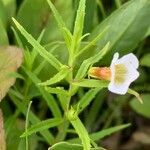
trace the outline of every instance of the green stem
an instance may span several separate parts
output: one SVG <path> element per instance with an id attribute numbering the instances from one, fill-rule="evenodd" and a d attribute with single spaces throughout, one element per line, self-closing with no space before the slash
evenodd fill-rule
<path id="1" fill-rule="evenodd" d="M 26 118 L 25 127 L 25 131 L 27 134 L 28 123 L 29 117 L 29 113 L 32 102 L 31 100 L 28 106 Z M 26 150 L 30 149 L 29 148 L 28 143 L 28 136 L 26 136 Z"/>

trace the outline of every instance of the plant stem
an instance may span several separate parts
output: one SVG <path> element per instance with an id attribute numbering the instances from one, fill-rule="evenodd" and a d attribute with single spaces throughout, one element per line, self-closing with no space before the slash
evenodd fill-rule
<path id="1" fill-rule="evenodd" d="M 30 101 L 28 106 L 26 118 L 25 127 L 25 131 L 27 134 L 28 123 L 29 117 L 29 113 L 32 102 L 33 101 Z M 29 148 L 28 143 L 28 136 L 26 136 L 26 150 L 30 149 Z"/>

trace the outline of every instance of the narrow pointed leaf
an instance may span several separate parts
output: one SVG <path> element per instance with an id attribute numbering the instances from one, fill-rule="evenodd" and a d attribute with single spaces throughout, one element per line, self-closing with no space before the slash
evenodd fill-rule
<path id="1" fill-rule="evenodd" d="M 101 88 L 94 88 L 96 89 L 92 89 L 87 92 L 79 101 L 74 107 L 75 108 L 76 108 L 78 112 L 76 113 L 79 113 L 85 109 L 83 108 L 86 108 L 95 97 L 98 92 L 99 92 Z"/>
<path id="2" fill-rule="evenodd" d="M 28 136 L 34 133 L 48 129 L 59 125 L 62 121 L 62 119 L 58 118 L 54 118 L 52 119 L 48 119 L 40 122 L 36 124 L 31 126 L 31 127 L 27 129 L 27 132 L 25 132 L 20 136 L 23 137 Z"/>
<path id="3" fill-rule="evenodd" d="M 61 81 L 62 80 L 67 76 L 70 71 L 69 67 L 65 66 L 61 68 L 63 69 L 59 70 L 61 71 L 59 72 L 50 79 L 44 82 L 38 84 L 38 85 L 45 86 L 54 84 Z"/>
<path id="4" fill-rule="evenodd" d="M 108 87 L 108 83 L 110 82 L 102 80 L 88 79 L 81 79 L 83 80 L 78 80 L 71 83 L 74 85 L 80 86 L 83 87 L 87 87 L 91 88 L 94 87 L 92 88 L 96 87 L 103 88 L 104 87 Z"/>
<path id="5" fill-rule="evenodd" d="M 107 43 L 103 49 L 97 54 L 85 60 L 84 60 L 79 69 L 75 78 L 76 79 L 83 79 L 81 78 L 85 77 L 86 74 L 90 66 L 102 59 L 107 52 L 108 52 L 109 48 L 109 43 Z"/>
<path id="6" fill-rule="evenodd" d="M 60 27 L 60 31 L 61 31 L 64 38 L 66 42 L 67 47 L 70 48 L 70 47 L 72 36 L 71 32 L 68 30 L 61 16 L 51 1 L 52 0 L 47 0 L 48 3 L 50 7 L 57 22 L 59 29 Z"/>
<path id="7" fill-rule="evenodd" d="M 37 50 L 40 55 L 45 59 L 54 67 L 58 70 L 60 70 L 61 65 L 62 67 L 61 61 L 60 63 L 58 59 L 57 59 L 42 46 L 38 43 L 40 42 L 38 42 L 22 27 L 14 18 L 12 19 L 18 29 L 21 33 L 28 41 L 35 49 L 36 50 Z"/>
<path id="8" fill-rule="evenodd" d="M 88 150 L 90 150 L 91 146 L 90 142 L 90 138 L 87 132 L 87 131 L 79 118 L 75 118 L 74 120 L 70 120 L 71 122 L 71 123 L 75 129 L 77 133 L 78 134 L 80 139 L 81 139 L 83 147 L 83 149 Z"/>

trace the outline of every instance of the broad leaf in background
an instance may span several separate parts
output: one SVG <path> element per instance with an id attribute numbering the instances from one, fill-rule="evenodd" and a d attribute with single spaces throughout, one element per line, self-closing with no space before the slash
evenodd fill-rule
<path id="1" fill-rule="evenodd" d="M 6 29 L 5 29 L 1 20 L 0 18 L 0 43 L 1 47 L 3 45 L 8 45 L 8 39 Z"/>
<path id="2" fill-rule="evenodd" d="M 24 0 L 23 3 L 22 3 L 17 15 L 17 19 L 20 23 L 21 24 L 25 27 L 25 29 L 35 37 L 39 37 L 38 36 L 42 30 L 47 24 L 49 18 L 50 12 L 49 7 L 46 0 Z"/>
<path id="3" fill-rule="evenodd" d="M 8 91 L 10 87 L 14 84 L 15 80 L 15 78 L 9 75 L 11 74 L 11 73 L 16 71 L 20 66 L 22 62 L 22 50 L 16 47 L 10 46 L 8 47 L 0 47 L 0 101 L 1 101 Z"/>
<path id="4" fill-rule="evenodd" d="M 4 6 L 2 1 L 0 1 L 0 45 L 8 45 L 8 39 L 6 29 L 7 20 L 6 19 L 6 14 Z"/>
<path id="5" fill-rule="evenodd" d="M 1 109 L 0 110 L 0 150 L 6 150 L 6 147 L 5 136 L 3 124 L 3 115 Z"/>
<path id="6" fill-rule="evenodd" d="M 101 49 L 109 40 L 110 42 L 111 53 L 107 54 L 103 60 L 100 61 L 104 63 L 104 60 L 108 62 L 111 58 L 114 52 L 117 51 L 122 54 L 125 54 L 132 51 L 143 38 L 147 31 L 150 25 L 150 21 L 145 21 L 145 18 L 149 18 L 150 14 L 150 1 L 148 0 L 131 0 L 123 5 L 118 9 L 111 15 L 101 23 L 100 24 L 91 34 L 89 38 L 89 39 L 93 39 L 96 35 L 103 31 L 106 26 L 109 26 L 109 28 L 103 39 L 98 42 L 97 44 Z M 99 51 L 99 49 L 96 50 Z"/>
<path id="7" fill-rule="evenodd" d="M 3 27 L 6 27 L 6 23 L 7 21 L 6 17 L 6 13 L 4 5 L 2 1 L 0 1 L 0 20 L 1 20 L 3 25 L 5 26 Z"/>
<path id="8" fill-rule="evenodd" d="M 149 53 L 147 54 L 146 54 L 141 58 L 140 63 L 142 66 L 150 67 L 150 53 Z"/>
<path id="9" fill-rule="evenodd" d="M 134 111 L 138 113 L 139 114 L 143 115 L 145 117 L 150 118 L 150 94 L 145 94 L 141 95 L 143 102 L 142 106 L 136 99 L 137 98 L 133 98 L 130 102 L 130 105 Z"/>
<path id="10" fill-rule="evenodd" d="M 16 5 L 16 0 L 0 0 L 3 1 L 3 2 L 7 16 L 6 20 L 7 19 L 9 21 L 8 19 L 12 19 L 10 18 L 15 15 L 16 11 L 16 7 L 17 3 Z"/>

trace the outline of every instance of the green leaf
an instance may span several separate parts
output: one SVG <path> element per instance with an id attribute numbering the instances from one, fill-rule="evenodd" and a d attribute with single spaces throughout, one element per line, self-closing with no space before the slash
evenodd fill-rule
<path id="1" fill-rule="evenodd" d="M 146 54 L 141 58 L 140 63 L 142 66 L 150 67 L 150 53 L 149 53 L 147 54 Z"/>
<path id="2" fill-rule="evenodd" d="M 54 116 L 55 117 L 61 117 L 61 112 L 55 100 L 52 95 L 51 95 L 46 91 L 45 90 L 43 87 L 36 85 L 42 81 L 33 73 L 25 68 L 22 69 L 25 71 L 25 72 L 29 77 L 38 89 L 39 91 L 42 95 L 44 99 L 47 103 L 49 107 L 52 112 L 52 113 Z"/>
<path id="3" fill-rule="evenodd" d="M 15 78 L 9 74 L 12 74 L 10 73 L 17 71 L 17 70 L 20 66 L 22 62 L 23 57 L 22 54 L 22 50 L 16 47 L 10 46 L 8 47 L 0 47 L 0 101 L 2 100 L 8 91 L 11 86 L 15 83 Z"/>
<path id="4" fill-rule="evenodd" d="M 85 16 L 84 29 L 84 33 L 90 33 L 93 27 L 95 19 L 95 12 L 97 11 L 95 11 L 97 7 L 96 2 L 97 4 L 97 0 L 91 0 L 93 1 L 89 0 L 86 0 L 86 5 Z"/>
<path id="5" fill-rule="evenodd" d="M 34 133 L 45 130 L 46 129 L 47 129 L 57 126 L 62 123 L 62 119 L 60 118 L 52 118 L 54 119 L 49 119 L 39 122 L 38 123 L 33 125 L 29 128 L 28 127 L 27 132 L 25 132 L 19 137 L 23 137 L 28 136 Z"/>
<path id="6" fill-rule="evenodd" d="M 1 19 L 0 20 L 0 32 L 1 30 L 0 39 L 0 43 L 1 47 L 3 45 L 8 45 L 9 41 L 8 43 L 8 39 L 6 29 L 5 29 Z"/>
<path id="7" fill-rule="evenodd" d="M 76 56 L 77 57 L 83 53 L 97 43 L 97 40 L 98 42 L 101 38 L 102 40 L 102 38 L 106 32 L 108 28 L 107 26 L 102 32 L 95 37 L 93 37 L 95 38 L 90 41 L 89 42 L 86 46 L 79 51 Z"/>
<path id="8" fill-rule="evenodd" d="M 21 102 L 14 94 L 13 90 L 10 90 L 9 95 L 11 98 L 11 99 L 15 105 L 16 105 L 20 112 L 21 112 L 25 115 L 23 116 L 26 116 L 26 112 L 27 108 L 24 104 L 24 102 Z M 45 138 L 45 139 L 47 143 L 52 144 L 54 140 L 54 138 L 50 131 L 46 130 L 39 133 Z M 29 116 L 29 120 L 32 124 L 36 124 L 36 123 L 40 122 L 40 119 L 30 111 Z"/>
<path id="9" fill-rule="evenodd" d="M 143 102 L 143 104 L 141 104 L 135 99 L 137 98 L 133 98 L 130 102 L 130 105 L 134 111 L 141 115 L 145 117 L 150 118 L 150 94 L 143 94 L 141 95 Z"/>
<path id="10" fill-rule="evenodd" d="M 108 86 L 108 81 L 102 80 L 88 79 L 84 79 L 80 80 L 76 80 L 71 83 L 74 85 L 75 85 L 83 87 L 91 87 L 89 88 L 96 87 L 103 88 Z"/>
<path id="11" fill-rule="evenodd" d="M 83 146 L 79 144 L 73 144 L 66 142 L 60 142 L 53 145 L 53 146 L 48 149 L 49 150 L 83 150 Z M 98 148 L 92 148 L 89 150 L 105 150 L 105 149 L 101 147 L 96 147 Z"/>
<path id="12" fill-rule="evenodd" d="M 3 2 L 4 1 L 0 1 L 0 19 L 2 24 L 5 29 L 6 27 L 7 21 L 6 17 L 6 13 L 5 8 Z"/>
<path id="13" fill-rule="evenodd" d="M 53 88 L 51 87 L 45 87 L 45 90 L 50 93 L 57 94 L 61 94 L 67 96 L 69 96 L 69 93 L 67 91 L 60 87 Z"/>
<path id="14" fill-rule="evenodd" d="M 79 3 L 79 4 L 76 17 L 74 28 L 73 35 L 73 39 L 72 43 L 73 41 L 72 45 L 74 50 L 78 50 L 73 47 L 76 47 L 78 48 L 79 44 L 80 46 L 80 42 L 79 40 L 81 39 L 84 25 L 85 12 L 85 8 L 86 0 L 80 0 Z"/>
<path id="15" fill-rule="evenodd" d="M 38 84 L 38 85 L 45 86 L 54 84 L 61 81 L 62 80 L 69 74 L 70 70 L 68 66 L 63 66 L 60 71 L 61 72 L 59 72 L 50 79 L 44 82 Z"/>
<path id="16" fill-rule="evenodd" d="M 130 94 L 134 95 L 141 104 L 143 104 L 143 101 L 139 93 L 131 89 L 128 89 L 127 93 L 128 92 Z"/>
<path id="17" fill-rule="evenodd" d="M 111 127 L 107 129 L 105 129 L 101 131 L 94 133 L 91 134 L 90 137 L 93 141 L 97 141 L 104 138 L 105 137 L 119 131 L 120 130 L 124 129 L 130 126 L 132 124 L 123 124 L 125 125 L 114 126 L 116 127 Z"/>
<path id="18" fill-rule="evenodd" d="M 49 5 L 48 7 L 46 0 L 26 0 L 22 2 L 20 8 L 19 6 L 19 10 L 17 14 L 17 19 L 20 24 L 22 24 L 27 31 L 33 35 L 33 37 L 37 38 L 43 29 L 44 28 L 47 26 L 49 18 L 50 13 L 49 9 Z"/>
<path id="19" fill-rule="evenodd" d="M 85 60 L 84 60 L 79 69 L 75 78 L 76 79 L 80 79 L 84 78 L 86 74 L 88 69 L 89 69 L 89 67 L 103 58 L 108 51 L 109 49 L 109 43 L 107 43 L 103 49 L 97 54 Z"/>
<path id="20" fill-rule="evenodd" d="M 52 0 L 47 0 L 48 3 L 50 7 L 57 22 L 59 29 L 60 27 L 60 31 L 61 31 L 66 42 L 67 47 L 68 47 L 69 50 L 70 48 L 70 47 L 72 39 L 72 34 L 71 33 L 67 28 L 61 16 L 51 1 Z"/>
<path id="21" fill-rule="evenodd" d="M 103 31 L 106 26 L 110 26 L 107 32 L 103 38 L 103 40 L 100 40 L 97 45 L 101 48 L 102 47 L 109 41 L 110 41 L 110 53 L 103 59 L 100 61 L 104 63 L 104 60 L 105 59 L 105 61 L 110 62 L 112 56 L 116 51 L 122 54 L 125 54 L 134 50 L 134 49 L 143 38 L 147 31 L 150 25 L 149 21 L 147 21 L 147 17 L 148 19 L 150 15 L 150 1 L 148 0 L 131 0 L 123 5 L 118 9 L 115 11 L 107 18 L 101 23 L 99 25 L 91 34 L 89 38 L 90 39 L 91 39 Z M 99 51 L 98 48 L 97 51 Z"/>
<path id="22" fill-rule="evenodd" d="M 85 94 L 74 107 L 75 109 L 76 107 L 77 111 L 80 111 L 76 113 L 79 113 L 85 109 L 83 108 L 86 108 L 95 97 L 97 93 L 102 89 L 100 88 L 94 88 L 96 89 L 92 89 L 85 93 Z"/>
<path id="23" fill-rule="evenodd" d="M 60 61 L 56 59 L 52 54 L 47 51 L 46 50 L 44 47 L 39 44 L 40 43 L 36 41 L 23 27 L 13 18 L 12 20 L 13 20 L 15 24 L 18 29 L 22 34 L 35 49 L 36 50 L 37 50 L 40 55 L 45 59 L 54 67 L 58 70 L 60 70 L 61 65 L 62 66 L 61 62 L 58 62 Z"/>
<path id="24" fill-rule="evenodd" d="M 73 144 L 65 142 L 60 142 L 53 145 L 53 146 L 48 149 L 49 150 L 83 150 L 83 146 L 79 144 Z"/>
<path id="25" fill-rule="evenodd" d="M 71 121 L 71 123 L 75 129 L 77 133 L 78 134 L 80 139 L 81 139 L 83 147 L 84 150 L 90 150 L 91 146 L 90 142 L 90 138 L 87 131 L 79 118 L 78 117 L 73 120 L 69 120 Z"/>
<path id="26" fill-rule="evenodd" d="M 114 126 L 116 127 L 111 127 L 107 129 L 105 129 L 101 131 L 94 133 L 90 134 L 90 138 L 94 141 L 98 141 L 106 137 L 107 136 L 108 136 L 114 133 L 119 131 L 120 130 L 124 129 L 130 126 L 132 124 L 123 124 L 125 125 Z M 68 142 L 75 143 L 73 142 L 80 143 L 80 140 L 77 138 L 73 138 L 75 139 L 68 140 Z"/>

